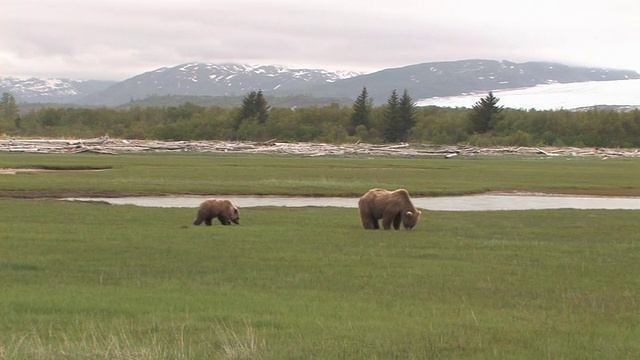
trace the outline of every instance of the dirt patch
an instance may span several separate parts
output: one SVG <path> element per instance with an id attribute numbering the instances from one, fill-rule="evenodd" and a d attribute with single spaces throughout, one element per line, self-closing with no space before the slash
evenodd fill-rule
<path id="1" fill-rule="evenodd" d="M 31 169 L 11 168 L 0 168 L 0 174 L 7 174 L 14 175 L 19 172 L 43 172 L 52 171 L 54 170 L 42 169 Z"/>
<path id="2" fill-rule="evenodd" d="M 57 199 L 62 198 L 78 197 L 105 198 L 138 197 L 149 197 L 156 196 L 160 197 L 165 196 L 180 196 L 199 195 L 206 196 L 201 194 L 171 194 L 163 193 L 145 194 L 122 192 L 109 192 L 74 190 L 0 190 L 0 198 L 29 199 L 49 199 L 53 198 Z"/>
<path id="3" fill-rule="evenodd" d="M 108 168 L 94 168 L 76 167 L 72 168 L 56 167 L 43 167 L 41 168 L 0 168 L 0 174 L 7 174 L 14 175 L 20 172 L 44 172 L 65 171 L 101 171 L 108 170 Z"/>

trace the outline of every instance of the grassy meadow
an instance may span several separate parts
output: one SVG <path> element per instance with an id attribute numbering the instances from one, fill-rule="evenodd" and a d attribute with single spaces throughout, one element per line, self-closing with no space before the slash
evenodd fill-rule
<path id="1" fill-rule="evenodd" d="M 155 208 L 5 197 L 0 201 L 0 359 L 635 359 L 640 357 L 640 228 L 638 211 L 612 210 L 572 210 L 469 212 L 423 211 L 423 218 L 414 231 L 365 231 L 361 227 L 356 209 L 259 207 L 242 209 L 240 226 L 192 226 L 196 209 Z M 637 159 L 480 158 L 462 159 L 367 158 L 308 158 L 255 155 L 128 155 L 124 156 L 0 154 L 0 167 L 109 168 L 104 171 L 65 171 L 0 175 L 0 190 L 7 194 L 54 191 L 151 194 L 158 193 L 208 193 L 356 195 L 373 186 L 408 188 L 415 195 L 461 194 L 491 190 L 537 190 L 638 195 L 640 163 Z"/>
<path id="2" fill-rule="evenodd" d="M 95 154 L 26 154 L 0 153 L 0 168 L 26 168 L 69 169 L 45 173 L 19 173 L 14 176 L 0 176 L 0 191 L 10 191 L 18 195 L 22 192 L 83 192 L 149 194 L 169 193 L 176 194 L 251 194 L 359 196 L 372 187 L 407 188 L 413 196 L 455 195 L 507 190 L 540 191 L 640 196 L 640 158 L 611 158 L 606 160 L 596 157 L 525 157 L 519 156 L 439 158 L 419 157 L 303 157 L 286 155 L 197 153 L 99 155 Z M 86 168 L 105 170 L 101 171 L 81 171 Z"/>

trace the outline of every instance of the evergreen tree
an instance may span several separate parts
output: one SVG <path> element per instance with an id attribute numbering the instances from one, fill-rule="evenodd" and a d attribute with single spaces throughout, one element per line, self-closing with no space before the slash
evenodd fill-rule
<path id="1" fill-rule="evenodd" d="M 269 114 L 268 112 L 270 107 L 261 90 L 257 91 L 252 91 L 244 97 L 240 110 L 235 120 L 235 129 L 237 130 L 242 122 L 249 119 L 255 119 L 258 124 L 263 124 L 267 121 Z"/>
<path id="2" fill-rule="evenodd" d="M 254 104 L 259 124 L 264 124 L 268 120 L 270 107 L 268 103 L 261 90 L 257 92 L 255 98 L 255 102 Z"/>
<path id="3" fill-rule="evenodd" d="M 17 118 L 19 114 L 19 110 L 14 96 L 10 92 L 6 92 L 2 94 L 2 99 L 0 103 L 0 116 L 4 119 L 9 120 L 13 120 Z"/>
<path id="4" fill-rule="evenodd" d="M 414 127 L 416 123 L 415 114 L 415 104 L 412 99 L 409 95 L 407 90 L 405 89 L 399 103 L 399 110 L 401 122 L 401 130 L 400 134 L 399 141 L 408 141 L 410 130 Z"/>
<path id="5" fill-rule="evenodd" d="M 400 102 L 396 90 L 394 89 L 387 102 L 384 115 L 383 130 L 383 137 L 384 141 L 391 142 L 395 142 L 399 141 L 402 136 L 402 119 L 400 111 Z"/>
<path id="6" fill-rule="evenodd" d="M 356 128 L 361 125 L 368 129 L 371 121 L 371 114 L 372 104 L 373 100 L 369 96 L 365 86 L 361 93 L 356 100 L 353 105 L 353 110 L 350 121 L 350 125 L 348 129 L 348 134 L 352 136 L 356 133 Z"/>
<path id="7" fill-rule="evenodd" d="M 14 96 L 10 92 L 6 92 L 2 94 L 2 99 L 0 103 L 0 133 L 5 131 L 12 130 L 12 128 L 20 128 L 21 124 L 21 120 L 19 114 L 19 110 Z"/>
<path id="8" fill-rule="evenodd" d="M 470 119 L 473 125 L 474 131 L 477 133 L 485 133 L 490 130 L 493 129 L 496 124 L 501 118 L 500 112 L 503 110 L 503 107 L 497 105 L 499 98 L 495 97 L 491 91 L 490 91 L 487 96 L 475 103 L 470 114 Z"/>

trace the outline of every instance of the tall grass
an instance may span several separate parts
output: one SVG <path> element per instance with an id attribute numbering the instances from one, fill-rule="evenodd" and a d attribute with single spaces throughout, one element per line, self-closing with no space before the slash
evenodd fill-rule
<path id="1" fill-rule="evenodd" d="M 241 208 L 241 226 L 191 226 L 196 209 L 166 209 L 65 202 L 0 199 L 0 310 L 0 359 L 478 359 L 634 359 L 640 357 L 640 237 L 636 211 L 574 210 L 487 212 L 426 212 L 415 231 L 364 231 L 359 223 L 357 210 L 330 208 Z"/>
<path id="2" fill-rule="evenodd" d="M 156 329 L 151 329 L 146 333 L 140 334 L 138 329 L 121 319 L 106 326 L 101 323 L 82 323 L 73 328 L 61 329 L 50 329 L 46 331 L 34 331 L 23 334 L 13 334 L 8 337 L 7 344 L 0 348 L 0 359 L 118 359 L 137 359 L 141 360 L 210 358 L 225 359 L 251 359 L 260 358 L 264 345 L 249 322 L 243 332 L 239 333 L 223 324 L 213 325 L 197 334 L 187 330 L 188 324 L 177 326 L 165 335 Z"/>

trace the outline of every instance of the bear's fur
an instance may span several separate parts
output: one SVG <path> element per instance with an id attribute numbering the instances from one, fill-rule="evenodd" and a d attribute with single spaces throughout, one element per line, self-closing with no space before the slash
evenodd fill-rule
<path id="1" fill-rule="evenodd" d="M 362 224 L 365 229 L 380 229 L 378 220 L 382 218 L 383 228 L 390 231 L 392 225 L 397 231 L 402 223 L 406 229 L 411 230 L 417 225 L 422 212 L 415 208 L 411 201 L 408 191 L 404 189 L 398 189 L 394 191 L 390 191 L 385 189 L 376 188 L 370 190 L 359 199 L 358 205 Z"/>
<path id="2" fill-rule="evenodd" d="M 212 220 L 217 217 L 222 225 L 229 225 L 232 223 L 239 224 L 239 210 L 233 203 L 227 200 L 211 198 L 206 200 L 200 204 L 197 214 L 197 217 L 194 222 L 194 225 L 199 225 L 204 221 L 207 226 L 212 226 Z"/>

